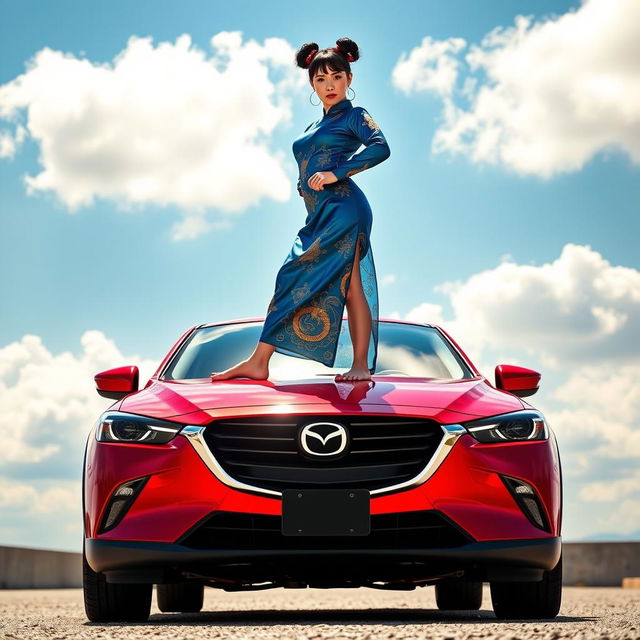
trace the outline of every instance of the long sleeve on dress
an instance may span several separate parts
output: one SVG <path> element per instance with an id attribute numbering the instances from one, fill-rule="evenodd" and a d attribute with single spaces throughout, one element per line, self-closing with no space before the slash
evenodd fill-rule
<path id="1" fill-rule="evenodd" d="M 347 124 L 348 128 L 361 144 L 365 145 L 365 149 L 354 155 L 350 159 L 342 161 L 332 171 L 338 180 L 348 177 L 378 164 L 390 156 L 390 149 L 382 131 L 364 107 L 354 107 L 349 114 Z"/>

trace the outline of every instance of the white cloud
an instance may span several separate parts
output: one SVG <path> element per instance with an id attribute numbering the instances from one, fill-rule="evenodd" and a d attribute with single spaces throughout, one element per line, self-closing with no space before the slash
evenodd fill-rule
<path id="1" fill-rule="evenodd" d="M 48 548 L 79 552 L 82 546 L 82 500 L 80 475 L 82 462 L 80 458 L 74 480 L 49 479 L 28 481 L 0 475 L 0 543 L 22 547 Z"/>
<path id="2" fill-rule="evenodd" d="M 465 57 L 466 75 L 458 96 L 453 95 L 458 60 L 454 58 L 466 43 L 457 39 L 434 41 L 426 38 L 407 60 L 402 55 L 393 72 L 393 82 L 402 91 L 432 90 L 443 99 L 443 123 L 433 138 L 432 151 L 464 154 L 477 163 L 497 164 L 519 173 L 549 177 L 558 173 L 579 170 L 598 153 L 615 150 L 625 153 L 636 165 L 640 162 L 640 3 L 635 0 L 587 0 L 577 9 L 536 22 L 529 16 L 518 16 L 512 27 L 497 27 L 486 35 L 479 45 L 472 45 Z"/>
<path id="3" fill-rule="evenodd" d="M 547 367 L 556 369 L 573 364 L 588 364 L 607 361 L 623 362 L 638 358 L 640 354 L 640 272 L 632 268 L 612 265 L 589 246 L 565 244 L 559 258 L 542 266 L 522 265 L 507 261 L 494 268 L 474 274 L 464 282 L 444 282 L 435 289 L 449 296 L 456 317 L 448 324 L 454 334 L 476 351 L 486 348 L 524 350 L 541 358 Z M 410 312 L 417 314 L 418 307 Z"/>
<path id="4" fill-rule="evenodd" d="M 39 490 L 33 486 L 4 477 L 0 477 L 0 508 L 7 517 L 8 512 L 21 513 L 28 515 L 37 515 L 54 513 L 60 515 L 76 511 L 80 514 L 82 501 L 81 492 L 81 482 L 66 482 L 52 486 L 44 490 Z"/>
<path id="5" fill-rule="evenodd" d="M 133 356 L 124 356 L 112 342 L 101 331 L 89 330 L 81 336 L 82 353 L 77 357 L 69 351 L 54 355 L 44 346 L 40 337 L 35 335 L 26 335 L 18 342 L 11 343 L 0 349 L 0 405 L 3 409 L 0 418 L 0 466 L 13 465 L 31 466 L 41 475 L 46 475 L 47 465 L 61 465 L 64 469 L 69 460 L 76 458 L 80 469 L 87 433 L 98 417 L 113 401 L 100 397 L 95 390 L 94 374 L 116 366 L 135 364 L 140 368 L 140 379 L 142 386 L 154 371 L 156 363 Z"/>
<path id="6" fill-rule="evenodd" d="M 395 283 L 396 281 L 396 275 L 394 274 L 387 274 L 381 278 L 380 282 L 380 286 L 383 287 L 388 286 Z"/>
<path id="7" fill-rule="evenodd" d="M 174 239 L 190 238 L 212 228 L 227 225 L 229 218 L 266 198 L 281 202 L 290 198 L 291 188 L 285 169 L 285 155 L 269 146 L 275 129 L 291 120 L 291 97 L 305 85 L 304 75 L 294 65 L 294 49 L 281 38 L 266 38 L 263 43 L 242 39 L 241 31 L 222 31 L 209 40 L 214 53 L 210 55 L 193 44 L 188 33 L 177 37 L 175 43 L 161 42 L 154 47 L 151 39 L 132 36 L 111 63 L 95 62 L 46 47 L 35 54 L 24 73 L 0 87 L 0 118 L 15 120 L 25 111 L 26 128 L 17 128 L 15 136 L 5 132 L 0 139 L 0 155 L 11 157 L 26 131 L 40 146 L 41 173 L 25 177 L 28 193 L 53 192 L 70 211 L 91 206 L 97 198 L 109 199 L 125 210 L 148 204 L 179 207 L 184 220 L 173 229 Z M 209 208 L 218 212 L 215 222 L 205 218 Z"/>
<path id="8" fill-rule="evenodd" d="M 225 229 L 231 227 L 231 221 L 228 219 L 213 221 L 208 220 L 206 215 L 190 215 L 174 225 L 172 231 L 172 239 L 176 241 L 195 238 L 203 233 L 216 229 Z"/>
<path id="9" fill-rule="evenodd" d="M 568 379 L 550 392 L 551 397 L 558 401 L 561 408 L 547 411 L 546 415 L 557 434 L 561 446 L 586 458 L 579 469 L 572 469 L 570 473 L 586 482 L 595 480 L 590 475 L 594 462 L 604 459 L 617 461 L 609 472 L 607 483 L 611 483 L 614 476 L 620 473 L 622 477 L 627 477 L 629 468 L 635 468 L 640 457 L 640 390 L 636 382 L 640 375 L 640 363 L 621 365 L 611 362 L 594 365 L 585 365 L 569 372 Z M 640 491 L 640 477 L 634 472 L 627 480 Z M 614 469 L 619 462 L 621 466 L 619 470 Z"/>
<path id="10" fill-rule="evenodd" d="M 638 523 L 640 523 L 640 499 L 636 498 L 622 500 L 611 513 L 607 513 L 607 515 L 598 519 L 597 523 L 604 531 L 625 534 L 638 531 Z"/>
<path id="11" fill-rule="evenodd" d="M 13 135 L 7 130 L 0 131 L 0 158 L 12 158 L 25 139 L 27 134 L 25 127 L 18 124 Z"/>
<path id="12" fill-rule="evenodd" d="M 580 495 L 585 501 L 606 502 L 616 502 L 630 495 L 636 494 L 640 494 L 640 470 L 637 470 L 628 477 L 618 479 L 613 481 L 601 482 L 594 482 L 586 484 L 581 488 Z"/>
<path id="13" fill-rule="evenodd" d="M 432 90 L 441 95 L 448 95 L 452 92 L 457 76 L 460 63 L 452 54 L 456 54 L 465 47 L 466 41 L 461 38 L 451 38 L 441 41 L 435 40 L 426 35 L 418 47 L 413 48 L 408 55 L 403 53 L 392 71 L 392 83 L 406 94 L 414 93 L 420 91 Z"/>
<path id="14" fill-rule="evenodd" d="M 403 319 L 405 319 L 413 322 L 432 323 L 440 325 L 444 323 L 442 306 L 437 304 L 425 302 L 420 304 L 409 311 Z"/>

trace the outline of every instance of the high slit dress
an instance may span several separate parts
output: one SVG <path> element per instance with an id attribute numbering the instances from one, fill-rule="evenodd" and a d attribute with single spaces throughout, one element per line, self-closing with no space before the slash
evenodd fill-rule
<path id="1" fill-rule="evenodd" d="M 298 192 L 303 197 L 308 215 L 276 277 L 275 290 L 268 307 L 260 340 L 274 346 L 278 353 L 318 361 L 332 368 L 334 364 L 358 241 L 360 245 L 360 273 L 363 291 L 371 313 L 371 328 L 367 358 L 369 373 L 374 374 L 378 348 L 378 289 L 370 236 L 372 224 L 372 210 L 365 195 L 350 176 L 378 164 L 390 156 L 390 149 L 382 132 L 367 110 L 344 99 L 331 107 L 320 120 L 309 125 L 293 144 L 293 152 L 299 167 Z M 308 187 L 307 180 L 317 171 L 332 171 L 339 180 L 317 191 Z M 366 145 L 363 150 L 354 155 L 361 145 Z"/>

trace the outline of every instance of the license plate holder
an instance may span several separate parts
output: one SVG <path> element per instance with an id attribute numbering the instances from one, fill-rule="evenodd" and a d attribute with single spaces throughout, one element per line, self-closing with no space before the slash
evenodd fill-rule
<path id="1" fill-rule="evenodd" d="M 370 492 L 366 489 L 286 489 L 282 491 L 282 534 L 286 536 L 364 536 L 370 534 Z"/>

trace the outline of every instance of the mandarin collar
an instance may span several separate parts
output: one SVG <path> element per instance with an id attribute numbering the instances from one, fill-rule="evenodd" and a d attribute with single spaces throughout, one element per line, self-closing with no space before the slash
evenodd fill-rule
<path id="1" fill-rule="evenodd" d="M 337 112 L 352 107 L 351 100 L 346 98 L 341 101 L 335 104 L 334 104 L 326 113 L 323 106 L 323 118 L 329 115 L 333 115 Z"/>

